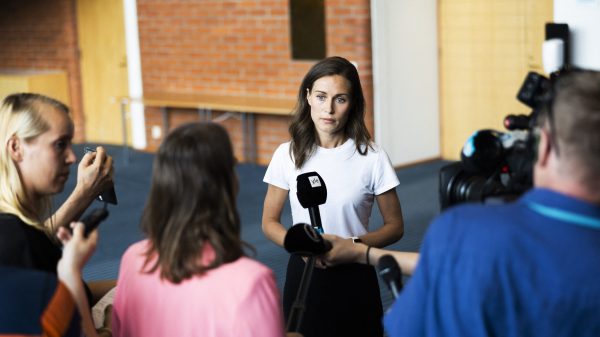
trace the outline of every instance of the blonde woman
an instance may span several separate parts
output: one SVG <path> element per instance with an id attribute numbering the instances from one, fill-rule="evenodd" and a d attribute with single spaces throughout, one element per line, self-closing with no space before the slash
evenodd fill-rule
<path id="1" fill-rule="evenodd" d="M 40 270 L 56 274 L 57 266 L 62 254 L 59 240 L 55 238 L 58 230 L 78 218 L 85 209 L 99 193 L 109 187 L 112 180 L 112 160 L 100 146 L 94 154 L 86 154 L 79 165 L 77 183 L 74 191 L 63 205 L 52 215 L 52 196 L 62 191 L 70 173 L 70 167 L 77 159 L 72 149 L 73 125 L 68 108 L 61 102 L 39 94 L 22 93 L 8 96 L 3 100 L 0 109 L 0 136 L 3 142 L 3 147 L 0 152 L 0 265 Z M 107 288 L 114 286 L 114 281 L 86 287 L 89 299 L 92 304 L 106 292 Z"/>

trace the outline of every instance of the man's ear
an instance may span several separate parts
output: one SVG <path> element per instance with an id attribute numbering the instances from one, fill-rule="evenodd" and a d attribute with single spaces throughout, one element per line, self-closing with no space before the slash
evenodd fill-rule
<path id="1" fill-rule="evenodd" d="M 537 158 L 538 164 L 545 167 L 549 159 L 551 150 L 552 144 L 550 140 L 550 135 L 547 129 L 543 128 L 539 130 L 540 132 L 539 138 L 540 137 L 537 149 Z"/>
<path id="2" fill-rule="evenodd" d="M 21 161 L 23 157 L 21 140 L 17 137 L 15 136 L 11 136 L 13 137 L 10 137 L 7 143 L 7 149 L 10 156 L 13 161 L 17 162 Z"/>

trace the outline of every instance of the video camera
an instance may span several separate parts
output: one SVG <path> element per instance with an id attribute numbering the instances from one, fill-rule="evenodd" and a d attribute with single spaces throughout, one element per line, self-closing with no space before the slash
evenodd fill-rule
<path id="1" fill-rule="evenodd" d="M 533 186 L 533 164 L 535 160 L 535 151 L 532 130 L 539 109 L 548 98 L 550 91 L 550 80 L 542 75 L 529 71 L 517 95 L 519 101 L 533 109 L 529 115 L 507 115 L 504 120 L 504 125 L 508 132 L 502 132 L 489 129 L 479 130 L 469 137 L 461 151 L 461 161 L 449 164 L 441 168 L 440 173 L 439 197 L 441 209 L 463 202 L 506 202 L 514 199 Z"/>

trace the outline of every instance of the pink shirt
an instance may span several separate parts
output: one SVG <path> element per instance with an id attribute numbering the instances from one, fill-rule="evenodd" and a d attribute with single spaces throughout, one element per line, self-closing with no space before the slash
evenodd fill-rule
<path id="1" fill-rule="evenodd" d="M 125 253 L 121 262 L 117 288 L 114 301 L 112 321 L 113 335 L 117 337 L 188 336 L 219 337 L 234 337 L 253 336 L 268 337 L 273 336 L 280 337 L 284 336 L 283 316 L 279 294 L 272 271 L 267 267 L 247 257 L 242 257 L 235 261 L 224 265 L 201 276 L 196 276 L 177 284 L 159 278 L 159 271 L 149 274 L 140 272 L 144 261 L 143 254 L 147 245 L 147 240 L 133 244 Z"/>

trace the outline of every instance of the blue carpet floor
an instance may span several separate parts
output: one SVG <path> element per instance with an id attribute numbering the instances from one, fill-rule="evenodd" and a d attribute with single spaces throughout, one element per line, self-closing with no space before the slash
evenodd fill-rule
<path id="1" fill-rule="evenodd" d="M 113 279 L 117 277 L 121 256 L 128 246 L 143 237 L 139 228 L 139 220 L 149 191 L 152 168 L 153 154 L 136 151 L 130 149 L 126 152 L 119 146 L 105 146 L 114 159 L 114 171 L 115 189 L 120 204 L 109 206 L 110 216 L 99 227 L 100 241 L 96 251 L 84 270 L 84 278 L 88 280 Z M 396 171 L 402 184 L 397 189 L 401 203 L 405 222 L 405 234 L 402 240 L 389 247 L 397 250 L 418 251 L 425 232 L 432 218 L 439 213 L 438 198 L 438 173 L 440 168 L 448 162 L 435 161 Z M 252 164 L 242 164 L 237 167 L 240 184 L 238 206 L 242 223 L 242 238 L 256 248 L 256 258 L 274 270 L 280 290 L 283 286 L 288 255 L 284 249 L 277 246 L 265 238 L 261 230 L 262 205 L 267 186 L 262 181 L 266 167 Z M 57 197 L 55 202 L 58 206 L 73 189 L 76 179 L 76 167 L 72 167 L 71 175 L 63 193 Z M 381 216 L 375 208 L 372 213 L 370 222 L 374 229 L 381 224 Z M 382 300 L 386 309 L 392 301 L 390 292 L 382 285 Z M 288 204 L 282 215 L 282 224 L 292 225 L 291 212 Z M 84 144 L 74 146 L 77 156 L 82 157 Z M 90 208 L 103 206 L 97 200 Z"/>

